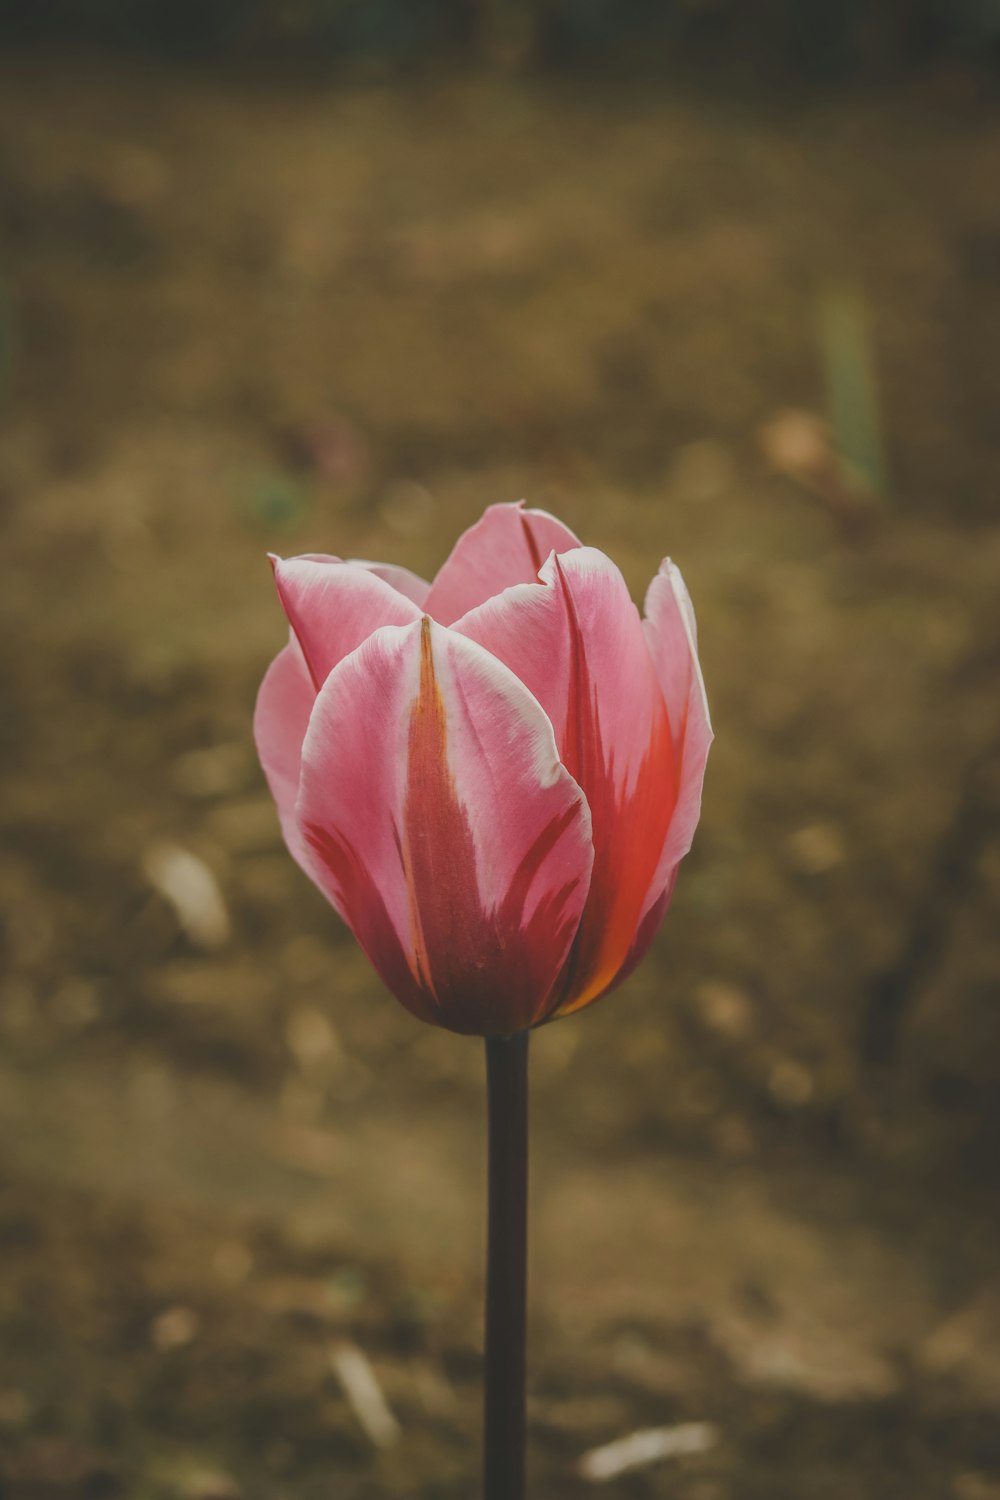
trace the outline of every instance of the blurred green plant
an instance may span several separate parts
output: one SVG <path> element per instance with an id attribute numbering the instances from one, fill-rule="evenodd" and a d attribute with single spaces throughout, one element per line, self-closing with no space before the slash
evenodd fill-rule
<path id="1" fill-rule="evenodd" d="M 248 524 L 256 528 L 281 529 L 292 527 L 302 519 L 309 506 L 309 497 L 304 487 L 290 476 L 274 471 L 261 470 L 238 478 L 233 488 L 234 503 L 237 510 Z"/>
<path id="2" fill-rule="evenodd" d="M 829 282 L 820 290 L 818 311 L 819 339 L 827 392 L 827 416 L 842 477 L 849 489 L 861 488 L 883 499 L 887 490 L 887 471 L 875 365 L 864 301 L 860 289 L 851 282 Z"/>

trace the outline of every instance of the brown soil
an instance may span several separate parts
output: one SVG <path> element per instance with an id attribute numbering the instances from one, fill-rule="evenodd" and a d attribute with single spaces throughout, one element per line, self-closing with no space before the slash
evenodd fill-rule
<path id="1" fill-rule="evenodd" d="M 485 503 L 528 495 L 617 557 L 638 597 L 664 551 L 680 561 L 695 597 L 717 733 L 701 831 L 655 955 L 614 999 L 535 1038 L 531 1402 L 533 1495 L 579 1496 L 579 1454 L 636 1428 L 707 1419 L 719 1429 L 711 1451 L 623 1476 L 606 1493 L 685 1500 L 994 1500 L 1000 1495 L 1000 1284 L 995 1260 L 1000 870 L 998 412 L 1000 118 L 960 76 L 893 97 L 798 107 L 559 92 L 496 80 L 325 89 L 10 56 L 0 79 L 3 630 L 0 1066 L 0 1489 L 8 1497 L 464 1499 L 475 1493 L 482 1198 L 482 1062 L 475 1044 L 419 1027 L 380 990 L 350 940 L 284 852 L 248 737 L 255 685 L 283 635 L 263 553 L 320 550 L 397 560 L 429 573 Z M 880 499 L 845 477 L 807 416 L 824 410 L 817 309 L 844 285 L 871 333 L 891 483 Z M 234 930 L 211 952 L 191 940 L 146 877 L 150 851 L 167 840 L 195 853 L 217 874 Z M 367 1440 L 332 1373 L 329 1351 L 348 1337 L 371 1359 L 403 1435 L 382 1452 Z"/>

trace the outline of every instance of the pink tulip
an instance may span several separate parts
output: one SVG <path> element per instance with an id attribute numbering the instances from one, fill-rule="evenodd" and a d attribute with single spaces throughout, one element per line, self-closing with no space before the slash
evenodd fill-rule
<path id="1" fill-rule="evenodd" d="M 278 592 L 292 635 L 263 678 L 254 722 L 257 744 L 291 853 L 347 922 L 390 990 L 417 1017 L 457 1032 L 504 1037 L 578 1010 L 614 988 L 645 953 L 669 903 L 680 861 L 692 843 L 712 732 L 697 656 L 693 610 L 679 571 L 667 560 L 652 581 L 641 621 L 617 566 L 549 515 L 517 505 L 495 505 L 461 538 L 431 585 L 402 567 L 314 555 L 273 561 Z"/>

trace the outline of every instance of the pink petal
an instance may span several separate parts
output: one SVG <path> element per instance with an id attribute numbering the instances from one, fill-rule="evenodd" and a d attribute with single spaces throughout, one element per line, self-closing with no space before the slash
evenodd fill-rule
<path id="1" fill-rule="evenodd" d="M 708 753 L 714 737 L 697 650 L 697 637 L 693 605 L 678 568 L 666 558 L 646 595 L 644 631 L 668 709 L 678 771 L 678 798 L 652 896 L 655 901 L 658 892 L 690 848 L 700 813 L 702 789 Z"/>
<path id="2" fill-rule="evenodd" d="M 667 558 L 647 592 L 644 630 L 668 707 L 677 773 L 677 800 L 657 870 L 651 885 L 647 905 L 633 946 L 615 983 L 626 977 L 646 953 L 669 906 L 682 857 L 689 851 L 700 812 L 702 787 L 708 753 L 713 739 L 706 696 L 697 654 L 695 618 L 690 598 L 677 567 Z"/>
<path id="3" fill-rule="evenodd" d="M 535 700 L 509 671 L 478 646 L 426 619 L 418 625 L 380 630 L 332 672 L 318 696 L 304 746 L 297 821 L 311 848 L 314 878 L 341 909 L 381 975 L 403 1004 L 421 1018 L 463 1033 L 505 1036 L 541 1019 L 574 936 L 587 893 L 592 857 L 589 811 L 579 788 L 559 761 L 551 725 Z"/>
<path id="4" fill-rule="evenodd" d="M 588 1004 L 612 984 L 629 956 L 646 907 L 672 819 L 676 793 L 673 744 L 666 709 L 638 616 L 618 568 L 598 550 L 583 547 L 547 561 L 541 572 L 541 584 L 516 586 L 459 619 L 453 630 L 480 643 L 511 668 L 540 702 L 554 724 L 562 762 L 583 789 L 591 809 L 595 859 L 589 899 L 567 968 L 556 993 L 555 1008 L 561 1014 Z"/>
<path id="5" fill-rule="evenodd" d="M 551 552 L 564 553 L 580 546 L 579 541 L 567 527 L 544 511 L 524 508 L 523 502 L 490 506 L 479 521 L 462 535 L 436 577 L 424 605 L 427 613 L 442 624 L 450 624 L 468 611 L 514 584 L 534 582 L 543 563 Z"/>
<path id="6" fill-rule="evenodd" d="M 368 568 L 351 565 L 334 558 L 315 555 L 288 559 L 272 558 L 276 584 L 283 609 L 300 644 L 317 691 L 331 670 L 380 626 L 408 624 L 421 618 L 418 606 Z"/>
<path id="7" fill-rule="evenodd" d="M 359 559 L 349 559 L 349 565 L 364 568 L 389 584 L 405 597 L 423 609 L 431 587 L 430 583 L 410 570 L 399 565 L 375 562 Z"/>
<path id="8" fill-rule="evenodd" d="M 304 847 L 293 813 L 298 792 L 302 746 L 315 700 L 316 693 L 300 649 L 294 637 L 268 667 L 258 694 L 254 717 L 254 733 L 259 757 L 276 804 L 283 833 L 291 853 L 304 868 L 309 869 L 308 851 Z"/>
<path id="9" fill-rule="evenodd" d="M 620 984 L 647 953 L 669 906 L 677 878 L 680 861 L 689 850 L 700 813 L 702 785 L 712 733 L 706 696 L 698 658 L 695 618 L 691 601 L 678 569 L 668 558 L 662 565 L 647 594 L 643 627 L 668 709 L 677 779 L 677 798 L 661 857 L 632 947 L 610 987 Z"/>

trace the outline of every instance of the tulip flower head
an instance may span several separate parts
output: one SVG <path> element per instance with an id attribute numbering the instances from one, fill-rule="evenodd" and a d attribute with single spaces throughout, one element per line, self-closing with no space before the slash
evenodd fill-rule
<path id="1" fill-rule="evenodd" d="M 292 637 L 263 678 L 254 721 L 257 745 L 290 851 L 353 931 L 389 989 L 416 1017 L 461 1033 L 505 1037 L 580 1009 L 614 988 L 644 955 L 668 906 L 680 861 L 692 843 L 712 732 L 698 660 L 693 609 L 677 568 L 667 559 L 649 586 L 642 620 L 615 564 L 551 516 L 519 505 L 494 505 L 461 537 L 432 584 L 399 566 L 313 555 L 271 561 Z"/>

